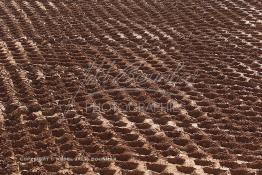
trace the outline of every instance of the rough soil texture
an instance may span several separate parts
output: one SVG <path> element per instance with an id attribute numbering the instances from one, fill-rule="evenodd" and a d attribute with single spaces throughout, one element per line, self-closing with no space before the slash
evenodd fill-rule
<path id="1" fill-rule="evenodd" d="M 262 83 L 261 79 L 262 65 L 262 4 L 259 0 L 108 0 L 0 0 L 0 7 L 0 175 L 19 174 L 25 175 L 38 174 L 82 174 L 127 175 L 216 174 L 249 175 L 262 174 Z M 166 75 L 173 72 L 177 77 L 173 79 L 164 78 L 160 81 L 155 81 L 159 75 Z M 153 105 L 153 108 L 137 108 L 137 104 Z M 101 105 L 108 110 L 96 110 Z M 164 109 L 155 104 L 164 104 Z M 92 81 L 85 81 L 92 76 Z M 126 104 L 131 106 L 127 111 Z"/>

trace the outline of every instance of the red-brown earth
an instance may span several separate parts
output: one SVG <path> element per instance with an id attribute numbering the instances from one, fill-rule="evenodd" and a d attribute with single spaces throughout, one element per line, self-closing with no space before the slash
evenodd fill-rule
<path id="1" fill-rule="evenodd" d="M 249 175 L 262 174 L 262 83 L 261 79 L 262 69 L 262 2 L 258 0 L 95 0 L 22 0 L 1 0 L 0 5 L 0 175 L 19 174 L 25 175 L 44 174 L 76 174 L 157 175 L 182 174 Z"/>

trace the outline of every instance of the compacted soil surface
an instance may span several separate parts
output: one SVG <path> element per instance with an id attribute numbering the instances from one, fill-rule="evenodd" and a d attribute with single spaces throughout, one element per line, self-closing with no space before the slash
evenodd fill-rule
<path id="1" fill-rule="evenodd" d="M 258 0 L 36 0 L 0 0 L 0 175 L 7 175 L 50 175 L 54 174 L 65 175 L 85 174 L 90 175 L 178 175 L 182 174 L 249 175 L 262 174 L 262 52 L 262 1 Z"/>

